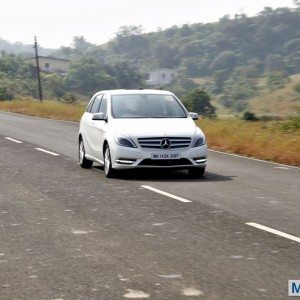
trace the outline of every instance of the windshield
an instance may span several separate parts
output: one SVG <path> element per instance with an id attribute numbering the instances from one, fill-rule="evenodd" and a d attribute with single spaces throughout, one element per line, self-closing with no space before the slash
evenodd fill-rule
<path id="1" fill-rule="evenodd" d="M 114 118 L 186 118 L 187 116 L 185 111 L 176 99 L 172 95 L 156 94 L 126 94 L 124 95 L 116 95 L 112 96 L 112 114 Z"/>

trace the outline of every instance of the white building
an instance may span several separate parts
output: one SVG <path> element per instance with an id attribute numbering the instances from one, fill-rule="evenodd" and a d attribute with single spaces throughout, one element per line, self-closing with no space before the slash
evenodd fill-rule
<path id="1" fill-rule="evenodd" d="M 39 62 L 40 70 L 44 72 L 48 72 L 52 73 L 53 72 L 55 73 L 66 74 L 69 68 L 70 62 L 69 60 L 56 58 L 52 57 L 39 56 Z M 30 58 L 26 59 L 31 62 L 35 65 L 36 64 L 36 60 L 35 57 Z"/>
<path id="2" fill-rule="evenodd" d="M 146 84 L 154 86 L 157 85 L 163 86 L 164 85 L 168 85 L 172 83 L 176 77 L 176 73 L 175 71 L 171 69 L 167 69 L 163 68 L 164 69 L 159 69 L 151 71 L 149 75 L 149 79 L 146 82 Z"/>

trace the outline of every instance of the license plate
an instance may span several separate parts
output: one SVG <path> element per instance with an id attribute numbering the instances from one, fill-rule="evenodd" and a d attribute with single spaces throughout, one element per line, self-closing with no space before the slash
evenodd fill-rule
<path id="1" fill-rule="evenodd" d="M 151 156 L 151 158 L 155 160 L 156 159 L 180 159 L 181 157 L 180 153 L 152 153 Z"/>

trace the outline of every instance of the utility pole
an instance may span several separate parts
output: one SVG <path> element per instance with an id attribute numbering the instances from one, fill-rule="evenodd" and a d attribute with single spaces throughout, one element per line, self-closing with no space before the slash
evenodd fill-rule
<path id="1" fill-rule="evenodd" d="M 42 90 L 40 74 L 39 60 L 38 51 L 37 39 L 35 35 L 34 37 L 34 44 L 35 52 L 36 62 L 37 72 L 37 76 L 39 92 L 39 99 L 42 103 L 43 99 Z"/>

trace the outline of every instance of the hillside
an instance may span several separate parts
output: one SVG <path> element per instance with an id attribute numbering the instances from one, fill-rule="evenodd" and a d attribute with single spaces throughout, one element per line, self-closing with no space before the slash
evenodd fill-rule
<path id="1" fill-rule="evenodd" d="M 248 17 L 244 14 L 236 14 L 233 19 L 226 15 L 216 23 L 184 25 L 180 27 L 176 26 L 160 31 L 144 34 L 142 26 L 123 26 L 112 40 L 107 44 L 100 46 L 89 43 L 82 37 L 75 37 L 73 47 L 63 47 L 54 54 L 61 57 L 73 58 L 79 55 L 85 55 L 92 56 L 103 61 L 127 60 L 143 72 L 147 72 L 154 68 L 173 68 L 190 77 L 196 77 L 213 76 L 215 72 L 225 70 L 230 74 L 238 68 L 248 66 L 248 72 L 258 76 L 268 70 L 284 69 L 290 74 L 300 73 L 300 7 L 294 9 L 290 8 L 279 8 L 275 10 L 267 7 L 255 17 Z"/>
<path id="2" fill-rule="evenodd" d="M 243 66 L 251 67 L 253 73 L 261 74 L 267 70 L 285 69 L 289 74 L 300 73 L 300 9 L 281 8 L 276 10 L 266 8 L 258 16 L 250 18 L 243 14 L 237 15 L 232 19 L 225 15 L 218 23 L 185 25 L 181 27 L 174 26 L 165 30 L 148 34 L 141 34 L 141 27 L 123 27 L 109 44 L 105 56 L 111 59 L 122 59 L 130 60 L 143 70 L 147 70 L 158 67 L 165 68 L 174 68 L 191 77 L 212 76 L 216 71 L 225 70 L 231 74 L 236 69 Z"/>
<path id="3" fill-rule="evenodd" d="M 260 81 L 265 78 L 285 81 L 290 75 L 300 74 L 300 7 L 292 9 L 288 8 L 281 8 L 274 10 L 266 8 L 255 17 L 248 17 L 243 14 L 236 15 L 232 18 L 225 16 L 215 23 L 174 26 L 165 30 L 144 34 L 141 26 L 127 26 L 121 27 L 115 38 L 105 45 L 99 46 L 90 44 L 82 37 L 74 38 L 74 48 L 64 47 L 57 51 L 54 55 L 75 59 L 83 55 L 91 57 L 104 63 L 127 61 L 134 67 L 144 74 L 155 68 L 171 68 L 176 70 L 178 75 L 177 82 L 167 88 L 182 96 L 190 90 L 198 87 L 204 88 L 215 98 L 220 99 L 220 104 L 231 112 L 239 113 L 249 108 L 247 104 L 248 100 L 259 96 L 258 102 L 262 100 L 262 94 L 265 96 L 270 93 L 270 89 L 261 90 Z M 272 109 L 266 107 L 263 111 L 272 113 Z M 278 92 L 272 92 L 271 97 L 276 96 Z M 273 101 L 266 99 L 269 104 Z M 278 90 L 278 85 L 273 87 Z"/>
<path id="4" fill-rule="evenodd" d="M 282 88 L 271 91 L 266 89 L 261 92 L 261 95 L 253 98 L 248 101 L 249 105 L 249 109 L 258 115 L 275 115 L 280 117 L 284 117 L 294 115 L 296 112 L 295 106 L 300 107 L 300 93 L 295 91 L 294 87 L 296 83 L 300 83 L 300 74 L 290 76 L 291 81 Z"/>

